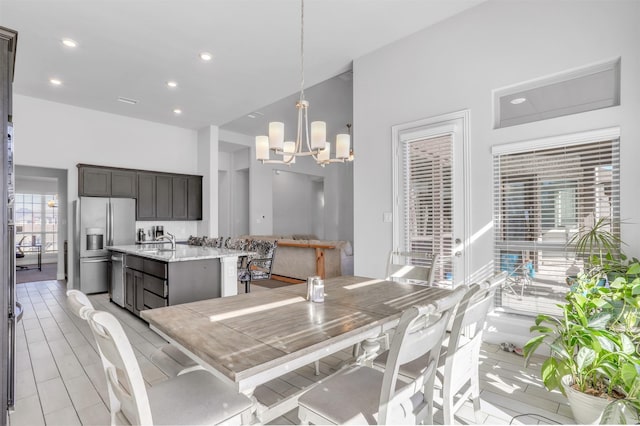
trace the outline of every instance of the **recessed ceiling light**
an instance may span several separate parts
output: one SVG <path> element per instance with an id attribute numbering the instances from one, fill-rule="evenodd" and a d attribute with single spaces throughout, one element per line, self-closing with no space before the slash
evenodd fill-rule
<path id="1" fill-rule="evenodd" d="M 254 114 L 249 114 L 246 116 L 253 119 L 256 118 L 256 115 Z"/>
<path id="2" fill-rule="evenodd" d="M 130 104 L 134 105 L 138 103 L 138 101 L 134 99 L 122 97 L 119 97 L 116 99 L 120 102 L 127 103 L 125 104 Z"/>
<path id="3" fill-rule="evenodd" d="M 173 88 L 177 87 L 177 82 L 173 81 L 169 81 L 166 83 L 168 87 Z"/>
<path id="4" fill-rule="evenodd" d="M 251 118 L 253 119 L 258 117 L 259 116 L 264 116 L 264 114 L 260 112 L 256 111 L 253 112 L 248 114 L 247 117 Z"/>
<path id="5" fill-rule="evenodd" d="M 520 98 L 515 98 L 510 101 L 511 104 L 516 105 L 520 104 L 526 101 L 527 99 L 523 97 L 518 97 Z"/>
<path id="6" fill-rule="evenodd" d="M 182 110 L 178 108 L 177 108 L 173 110 L 174 114 L 178 115 L 182 114 Z"/>
<path id="7" fill-rule="evenodd" d="M 205 61 L 209 61 L 213 59 L 213 55 L 211 53 L 205 52 L 201 52 L 199 56 L 200 56 L 201 60 Z"/>
<path id="8" fill-rule="evenodd" d="M 68 47 L 73 48 L 77 47 L 77 42 L 73 40 L 68 38 L 64 38 L 63 40 L 62 38 L 62 44 Z"/>
<path id="9" fill-rule="evenodd" d="M 54 78 L 52 78 L 49 80 L 52 85 L 54 85 L 58 86 L 62 84 L 62 81 L 58 79 Z"/>

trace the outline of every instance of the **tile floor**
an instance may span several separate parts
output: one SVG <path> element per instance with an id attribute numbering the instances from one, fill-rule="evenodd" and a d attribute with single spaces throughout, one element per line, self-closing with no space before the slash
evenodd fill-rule
<path id="1" fill-rule="evenodd" d="M 25 309 L 24 318 L 17 326 L 17 385 L 16 406 L 9 419 L 11 426 L 54 425 L 109 425 L 108 402 L 105 380 L 97 351 L 87 324 L 75 317 L 66 307 L 66 284 L 58 281 L 43 281 L 17 285 L 18 297 Z M 481 356 L 482 415 L 478 422 L 485 424 L 574 424 L 566 399 L 558 392 L 550 393 L 544 389 L 539 378 L 539 362 L 525 368 L 521 356 L 501 351 L 496 345 L 483 344 Z M 146 323 L 110 302 L 106 294 L 90 296 L 96 308 L 112 312 L 121 321 L 137 355 L 145 380 L 150 387 L 175 373 L 177 366 L 174 361 L 157 350 L 166 342 L 148 328 Z M 319 378 L 314 375 L 312 365 L 287 374 L 256 389 L 255 395 L 262 402 L 270 404 L 314 383 Z M 321 360 L 321 377 L 331 373 L 349 353 L 342 352 Z M 463 424 L 475 424 L 471 405 L 467 404 L 457 413 L 456 422 Z M 298 424 L 295 409 L 271 422 L 275 424 Z M 253 291 L 270 291 L 254 285 Z"/>

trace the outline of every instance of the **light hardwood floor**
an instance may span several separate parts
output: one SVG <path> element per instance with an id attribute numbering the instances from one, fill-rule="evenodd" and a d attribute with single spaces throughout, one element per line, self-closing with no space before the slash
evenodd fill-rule
<path id="1" fill-rule="evenodd" d="M 17 387 L 16 410 L 10 414 L 10 426 L 40 425 L 109 425 L 108 402 L 105 380 L 96 347 L 87 324 L 75 317 L 66 307 L 66 284 L 56 281 L 17 284 L 17 295 L 25 310 L 24 316 L 17 328 Z M 482 415 L 479 421 L 483 424 L 570 424 L 575 423 L 565 398 L 558 392 L 550 393 L 543 388 L 539 375 L 539 361 L 526 368 L 520 356 L 502 351 L 495 345 L 483 344 L 481 356 Z M 110 302 L 106 294 L 90 296 L 96 308 L 112 312 L 121 322 L 134 348 L 146 382 L 150 387 L 166 379 L 178 369 L 176 363 L 157 349 L 166 342 L 148 328 L 146 323 Z M 270 404 L 291 394 L 334 371 L 341 362 L 351 355 L 347 352 L 341 352 L 321 360 L 321 376 L 314 376 L 313 365 L 289 373 L 256 389 L 255 396 L 263 403 Z M 468 402 L 457 414 L 456 422 L 462 424 L 475 424 L 472 407 Z M 271 423 L 276 424 L 298 424 L 295 409 Z M 258 286 L 252 286 L 252 291 L 270 291 Z M 442 422 L 442 418 L 437 412 L 434 420 Z"/>

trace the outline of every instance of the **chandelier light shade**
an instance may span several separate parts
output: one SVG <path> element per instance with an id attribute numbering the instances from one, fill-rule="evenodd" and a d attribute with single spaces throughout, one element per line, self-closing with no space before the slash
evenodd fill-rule
<path id="1" fill-rule="evenodd" d="M 338 134 L 336 138 L 335 158 L 331 159 L 331 144 L 327 140 L 325 121 L 313 121 L 309 128 L 308 115 L 309 102 L 304 98 L 304 0 L 301 0 L 300 50 L 301 56 L 301 70 L 300 97 L 296 105 L 298 111 L 296 141 L 285 141 L 285 127 L 283 122 L 269 122 L 268 136 L 264 135 L 256 136 L 255 140 L 256 148 L 256 159 L 264 164 L 290 164 L 295 163 L 295 158 L 299 156 L 312 156 L 318 165 L 324 166 L 331 163 L 353 161 L 352 151 L 350 147 L 350 134 Z M 270 160 L 270 152 L 283 158 Z"/>

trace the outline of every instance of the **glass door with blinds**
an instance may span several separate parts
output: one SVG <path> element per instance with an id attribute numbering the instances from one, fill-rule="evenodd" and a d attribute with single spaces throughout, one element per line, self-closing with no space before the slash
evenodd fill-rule
<path id="1" fill-rule="evenodd" d="M 567 278 L 583 269 L 583 260 L 577 256 L 569 241 L 581 229 L 592 227 L 601 217 L 611 224 L 611 231 L 619 236 L 619 148 L 618 131 L 613 129 L 530 142 L 494 147 L 494 263 L 496 272 L 505 271 L 509 274 L 500 298 L 503 308 L 527 314 L 560 314 L 556 304 L 562 301 L 568 289 Z"/>
<path id="2" fill-rule="evenodd" d="M 466 191 L 465 142 L 465 127 L 467 123 L 467 111 L 463 112 L 393 127 L 394 141 L 394 250 L 422 252 L 439 255 L 435 270 L 435 282 L 442 285 L 455 285 L 465 281 L 466 259 L 464 248 L 466 229 L 465 197 Z"/>

